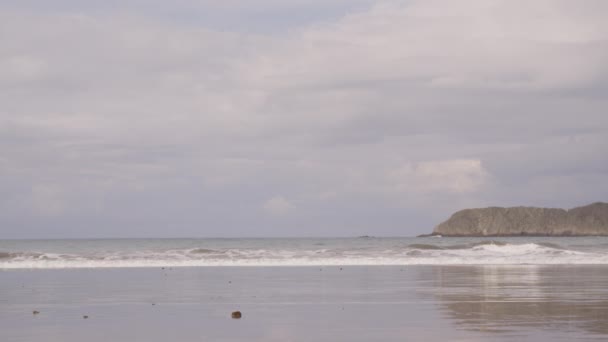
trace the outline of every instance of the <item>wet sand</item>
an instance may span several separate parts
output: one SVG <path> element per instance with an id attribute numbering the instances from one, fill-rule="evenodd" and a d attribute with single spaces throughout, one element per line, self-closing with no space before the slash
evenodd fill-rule
<path id="1" fill-rule="evenodd" d="M 440 341 L 541 341 L 608 340 L 608 266 L 517 266 L 399 266 L 319 267 L 222 267 L 49 270 L 0 270 L 0 335 L 2 341 L 189 341 L 198 340 L 221 341 L 394 341 L 413 340 Z M 231 319 L 231 311 L 240 310 L 244 316 L 240 319 Z"/>

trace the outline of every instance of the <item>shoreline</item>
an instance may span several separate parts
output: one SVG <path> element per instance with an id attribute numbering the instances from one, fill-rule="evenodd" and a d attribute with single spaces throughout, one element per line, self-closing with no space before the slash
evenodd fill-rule
<path id="1" fill-rule="evenodd" d="M 91 342 L 144 340 L 149 342 L 206 340 L 221 341 L 368 341 L 373 340 L 392 341 L 413 340 L 442 341 L 489 340 L 502 342 L 567 341 L 608 337 L 608 324 L 605 320 L 608 314 L 608 274 L 606 265 L 584 267 L 568 265 L 534 266 L 530 265 L 504 266 L 436 266 L 416 267 L 323 267 L 322 271 L 315 267 L 196 267 L 165 269 L 79 269 L 45 270 L 50 272 L 0 272 L 0 302 L 4 303 L 0 315 L 5 339 L 12 341 L 33 341 L 44 335 L 54 340 L 69 342 L 86 340 Z M 236 321 L 230 317 L 233 311 L 242 311 L 242 318 Z"/>

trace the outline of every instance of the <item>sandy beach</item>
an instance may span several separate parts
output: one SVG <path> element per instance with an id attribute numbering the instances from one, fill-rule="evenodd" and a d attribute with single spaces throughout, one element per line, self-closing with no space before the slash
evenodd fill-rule
<path id="1" fill-rule="evenodd" d="M 411 341 L 416 342 L 608 342 L 608 0 L 567 1 L 450 0 L 340 0 L 174 1 L 0 0 L 0 342 L 192 342 L 196 341 L 321 342 Z"/>
<path id="2" fill-rule="evenodd" d="M 38 270 L 5 270 L 0 272 L 0 329 L 3 341 L 245 341 L 401 341 L 405 340 L 448 341 L 543 341 L 606 340 L 608 334 L 608 266 L 487 266 L 412 266 L 288 267 L 212 267 Z M 230 313 L 239 309 L 243 314 L 242 319 L 231 319 Z"/>

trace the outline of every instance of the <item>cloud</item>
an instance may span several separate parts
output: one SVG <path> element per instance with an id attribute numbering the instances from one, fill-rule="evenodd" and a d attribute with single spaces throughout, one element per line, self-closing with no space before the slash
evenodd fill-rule
<path id="1" fill-rule="evenodd" d="M 594 82 L 600 73 L 605 77 L 603 60 L 606 55 L 605 39 L 607 31 L 596 11 L 607 8 L 605 3 L 591 1 L 585 6 L 576 6 L 575 12 L 567 1 L 540 1 L 524 4 L 496 0 L 492 1 L 468 1 L 453 3 L 442 1 L 384 2 L 365 12 L 349 14 L 337 22 L 304 30 L 295 38 L 285 42 L 275 58 L 289 60 L 289 64 L 273 63 L 271 59 L 264 70 L 276 86 L 291 84 L 298 88 L 315 86 L 338 87 L 346 85 L 357 86 L 371 82 L 412 82 L 424 87 L 438 88 L 528 89 L 533 90 L 580 86 Z"/>
<path id="2" fill-rule="evenodd" d="M 389 176 L 395 183 L 396 188 L 401 191 L 408 191 L 425 193 L 430 192 L 446 193 L 444 192 L 463 193 L 479 191 L 486 182 L 489 175 L 486 170 L 482 167 L 481 161 L 477 159 L 465 159 L 463 160 L 453 160 L 431 161 L 421 162 L 413 164 L 407 164 L 397 169 L 390 172 Z"/>
<path id="3" fill-rule="evenodd" d="M 412 235 L 424 232 L 454 210 L 469 206 L 528 204 L 565 207 L 605 199 L 608 189 L 599 181 L 607 175 L 608 118 L 605 94 L 608 87 L 608 26 L 603 15 L 608 10 L 606 1 L 573 2 L 564 0 L 521 2 L 500 0 L 440 1 L 359 1 L 356 6 L 344 1 L 281 3 L 271 0 L 256 5 L 182 1 L 177 4 L 148 6 L 139 1 L 91 5 L 67 0 L 51 7 L 35 1 L 0 6 L 0 173 L 0 236 L 19 236 L 6 222 L 19 222 L 29 236 L 63 234 L 70 236 L 156 236 L 170 233 L 184 236 L 259 235 L 350 235 L 355 230 L 376 235 Z M 267 216 L 289 212 L 289 228 L 281 227 Z M 263 19 L 279 10 L 281 22 Z M 252 235 L 244 226 L 265 226 Z"/>
<path id="4" fill-rule="evenodd" d="M 63 214 L 66 209 L 66 204 L 63 198 L 63 191 L 56 186 L 50 185 L 37 185 L 32 190 L 31 198 L 33 202 L 32 204 L 38 213 L 43 216 L 57 216 Z"/>
<path id="5" fill-rule="evenodd" d="M 276 196 L 264 202 L 262 208 L 268 213 L 272 215 L 279 216 L 284 215 L 293 210 L 295 206 L 282 196 Z"/>

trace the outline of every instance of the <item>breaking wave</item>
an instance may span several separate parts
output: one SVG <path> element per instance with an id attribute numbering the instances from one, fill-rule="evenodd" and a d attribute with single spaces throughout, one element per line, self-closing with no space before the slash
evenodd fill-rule
<path id="1" fill-rule="evenodd" d="M 213 249 L 202 248 L 186 249 L 170 249 L 162 251 L 98 252 L 90 254 L 71 254 L 28 252 L 10 252 L 0 251 L 0 269 L 89 268 L 158 267 L 229 266 L 311 266 L 386 265 L 515 265 L 522 264 L 545 265 L 572 264 L 608 264 L 608 253 L 569 250 L 553 243 L 533 243 L 513 244 L 495 241 L 483 241 L 456 245 L 414 244 L 389 248 L 327 248 L 323 249 L 277 248 L 235 248 Z"/>
<path id="2" fill-rule="evenodd" d="M 429 244 L 412 244 L 408 245 L 410 248 L 422 250 L 453 250 L 475 248 L 473 247 L 488 245 L 501 246 L 505 246 L 508 244 L 505 242 L 497 241 L 489 240 L 491 241 L 472 242 L 474 243 L 463 244 L 449 245 L 445 246 Z"/>

